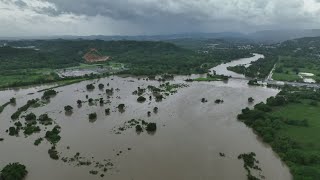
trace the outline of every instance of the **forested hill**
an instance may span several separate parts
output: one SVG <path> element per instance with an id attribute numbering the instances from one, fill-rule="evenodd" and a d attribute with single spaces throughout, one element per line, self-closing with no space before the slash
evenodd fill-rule
<path id="1" fill-rule="evenodd" d="M 286 41 L 280 44 L 279 51 L 283 54 L 289 54 L 295 56 L 308 56 L 318 54 L 320 53 L 320 37 L 305 37 L 307 38 L 303 38 Z"/>
<path id="2" fill-rule="evenodd" d="M 202 66 L 204 63 L 215 64 L 236 58 L 248 56 L 250 52 L 233 49 L 216 51 L 208 53 L 200 53 L 195 51 L 182 48 L 170 43 L 164 42 L 138 41 L 113 41 L 91 40 L 41 40 L 17 41 L 7 42 L 8 46 L 0 47 L 0 67 L 6 71 L 31 68 L 62 68 L 75 66 L 83 62 L 83 56 L 89 49 L 94 48 L 98 50 L 102 55 L 111 56 L 111 61 L 124 63 L 130 69 L 127 73 L 139 75 L 157 74 L 162 73 L 186 74 L 193 73 L 202 73 L 207 70 L 207 66 Z M 29 49 L 24 48 L 29 46 Z M 2 74 L 6 72 L 4 70 Z"/>

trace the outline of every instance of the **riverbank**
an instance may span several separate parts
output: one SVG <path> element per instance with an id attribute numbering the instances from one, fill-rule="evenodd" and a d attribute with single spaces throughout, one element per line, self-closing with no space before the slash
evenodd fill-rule
<path id="1" fill-rule="evenodd" d="M 289 166 L 295 180 L 296 179 L 320 179 L 320 173 L 319 169 L 320 159 L 320 135 L 319 137 L 320 125 L 319 121 L 320 115 L 320 109 L 318 105 L 320 102 L 320 95 L 318 91 L 313 91 L 312 89 L 298 88 L 293 88 L 287 87 L 280 92 L 275 98 L 269 98 L 266 104 L 259 104 L 252 110 L 246 109 L 237 117 L 247 125 L 252 128 L 262 137 L 264 141 L 272 146 L 275 152 L 277 152 L 283 161 Z"/>

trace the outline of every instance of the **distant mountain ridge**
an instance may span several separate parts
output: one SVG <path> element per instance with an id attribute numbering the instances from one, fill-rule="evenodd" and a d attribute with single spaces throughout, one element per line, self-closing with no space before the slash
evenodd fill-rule
<path id="1" fill-rule="evenodd" d="M 289 40 L 301 38 L 306 37 L 316 37 L 320 36 L 320 29 L 303 29 L 301 30 L 271 30 L 259 31 L 254 33 L 248 34 L 249 38 L 254 40 L 258 42 L 265 42 L 274 43 L 281 42 Z"/>
<path id="2" fill-rule="evenodd" d="M 238 32 L 230 32 L 208 33 L 183 33 L 179 34 L 157 35 L 148 35 L 126 36 L 112 36 L 102 35 L 80 36 L 74 36 L 70 35 L 60 36 L 47 36 L 31 37 L 33 36 L 27 37 L 6 37 L 0 38 L 2 40 L 16 40 L 27 39 L 25 40 L 40 39 L 48 40 L 51 39 L 62 39 L 75 40 L 79 39 L 92 40 L 98 39 L 107 41 L 116 40 L 114 41 L 123 40 L 150 41 L 162 41 L 178 39 L 222 39 L 251 41 L 259 43 L 276 43 L 299 38 L 308 37 L 315 37 L 320 36 L 320 29 L 297 29 L 295 30 L 269 30 L 259 31 L 252 33 L 245 34 Z"/>

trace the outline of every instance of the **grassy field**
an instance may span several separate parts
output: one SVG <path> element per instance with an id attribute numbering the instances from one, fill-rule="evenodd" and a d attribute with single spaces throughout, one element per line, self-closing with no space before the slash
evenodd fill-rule
<path id="1" fill-rule="evenodd" d="M 295 73 L 291 70 L 286 68 L 285 71 L 289 73 L 278 73 L 274 72 L 272 77 L 274 80 L 281 81 L 298 82 L 302 81 L 302 79 Z"/>
<path id="2" fill-rule="evenodd" d="M 320 150 L 320 106 L 314 106 L 310 105 L 310 100 L 306 100 L 301 103 L 295 103 L 286 105 L 286 106 L 275 108 L 271 115 L 287 119 L 306 119 L 310 125 L 308 127 L 288 126 L 281 130 L 280 131 L 281 134 L 291 137 L 300 144 L 302 144 L 303 149 L 307 151 L 316 149 Z"/>
<path id="3" fill-rule="evenodd" d="M 287 162 L 295 176 L 295 179 L 315 179 L 313 178 L 303 178 L 304 175 L 308 175 L 304 173 L 310 173 L 310 175 L 319 178 L 320 170 L 320 163 L 308 163 L 311 161 L 317 161 L 320 157 L 320 106 L 314 106 L 310 105 L 310 100 L 306 100 L 301 103 L 297 103 L 289 104 L 283 107 L 275 108 L 271 114 L 277 117 L 288 119 L 293 119 L 300 120 L 304 119 L 308 121 L 309 127 L 303 127 L 291 125 L 286 125 L 278 131 L 280 137 L 288 137 L 300 145 L 298 151 L 303 152 L 303 156 L 299 155 L 295 158 L 300 159 L 296 161 L 301 161 L 301 164 L 294 163 L 290 161 Z M 297 176 L 298 173 L 301 176 Z M 317 175 L 313 174 L 319 174 Z"/>
<path id="4" fill-rule="evenodd" d="M 5 75 L 1 75 L 0 78 L 0 88 L 12 87 L 16 87 L 30 85 L 47 83 L 56 82 L 69 82 L 70 80 L 71 79 L 64 80 L 60 78 L 59 77 L 56 73 L 57 69 L 42 68 L 40 69 L 32 69 L 22 70 L 16 71 L 11 74 Z M 64 69 L 69 70 L 74 70 L 78 69 L 82 70 L 89 69 L 87 70 L 101 68 L 110 68 L 110 70 L 121 70 L 125 66 L 121 63 L 117 63 L 109 62 L 111 63 L 99 64 L 86 64 L 82 63 L 81 62 L 79 66 L 69 67 Z M 79 78 L 76 78 L 77 82 Z"/>
<path id="5" fill-rule="evenodd" d="M 282 81 L 286 81 L 295 82 L 293 81 L 299 82 L 303 82 L 303 80 L 299 75 L 299 73 L 311 73 L 315 75 L 316 76 L 310 77 L 313 79 L 317 81 L 318 82 L 320 82 L 320 62 L 316 61 L 312 59 L 304 58 L 300 58 L 285 56 L 280 56 L 279 58 L 279 62 L 277 63 L 276 68 L 272 77 L 275 80 Z"/>
<path id="6" fill-rule="evenodd" d="M 53 81 L 57 80 L 58 76 L 54 72 L 54 70 L 50 69 L 31 69 L 27 70 L 22 70 L 15 74 L 1 75 L 0 78 L 0 88 L 11 86 L 15 86 L 19 84 L 25 85 L 41 83 L 42 82 Z"/>

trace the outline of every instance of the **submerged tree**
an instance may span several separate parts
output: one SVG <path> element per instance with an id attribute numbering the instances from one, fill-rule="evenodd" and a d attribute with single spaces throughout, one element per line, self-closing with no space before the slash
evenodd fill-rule
<path id="1" fill-rule="evenodd" d="M 52 97 L 56 95 L 57 95 L 57 91 L 56 91 L 52 89 L 48 90 L 43 93 L 42 99 L 50 99 L 50 97 Z"/>
<path id="2" fill-rule="evenodd" d="M 98 86 L 100 90 L 104 88 L 104 84 L 100 83 Z"/>
<path id="3" fill-rule="evenodd" d="M 112 95 L 114 91 L 114 89 L 112 88 L 110 89 L 106 89 L 106 94 L 108 95 Z"/>
<path id="4" fill-rule="evenodd" d="M 82 101 L 81 100 L 77 100 L 77 104 L 80 105 L 82 105 Z"/>
<path id="5" fill-rule="evenodd" d="M 89 84 L 87 85 L 86 86 L 87 90 L 91 90 L 95 89 L 95 86 L 93 84 Z"/>
<path id="6" fill-rule="evenodd" d="M 250 98 L 249 96 L 248 101 L 250 103 L 254 102 L 254 100 L 251 96 Z"/>
<path id="7" fill-rule="evenodd" d="M 14 97 L 10 99 L 10 103 L 12 104 L 16 104 L 16 97 L 15 99 Z"/>
<path id="8" fill-rule="evenodd" d="M 216 102 L 214 103 L 219 104 L 224 103 L 224 101 L 220 99 L 218 99 L 214 101 Z"/>
<path id="9" fill-rule="evenodd" d="M 139 96 L 137 99 L 138 102 L 142 103 L 146 101 L 146 98 L 142 96 Z"/>
<path id="10" fill-rule="evenodd" d="M 101 97 L 99 101 L 101 106 L 102 105 L 104 104 L 104 99 L 102 98 Z"/>
<path id="11" fill-rule="evenodd" d="M 148 123 L 147 127 L 146 128 L 147 131 L 150 132 L 155 132 L 157 130 L 157 126 L 156 123 Z"/>
<path id="12" fill-rule="evenodd" d="M 1 174 L 0 179 L 7 180 L 23 180 L 28 173 L 27 169 L 26 171 L 26 166 L 16 162 L 17 163 L 11 163 L 7 165 L 1 170 Z"/>
<path id="13" fill-rule="evenodd" d="M 208 101 L 204 98 L 202 98 L 201 101 L 202 103 L 206 103 Z"/>
<path id="14" fill-rule="evenodd" d="M 110 108 L 106 109 L 105 108 L 105 113 L 106 115 L 110 115 Z"/>
<path id="15" fill-rule="evenodd" d="M 118 108 L 120 111 L 124 111 L 125 109 L 125 104 L 120 104 L 119 103 Z"/>
<path id="16" fill-rule="evenodd" d="M 154 107 L 153 110 L 154 113 L 157 113 L 158 111 L 158 107 Z"/>
<path id="17" fill-rule="evenodd" d="M 72 106 L 68 105 L 64 107 L 64 110 L 67 112 L 72 112 L 73 108 Z"/>
<path id="18" fill-rule="evenodd" d="M 26 121 L 31 121 L 36 120 L 36 115 L 34 113 L 30 113 L 26 115 L 25 118 Z"/>
<path id="19" fill-rule="evenodd" d="M 90 113 L 89 116 L 89 120 L 95 120 L 97 118 L 97 114 L 95 113 Z"/>
<path id="20" fill-rule="evenodd" d="M 136 128 L 136 132 L 140 133 L 141 131 L 142 133 L 143 129 L 141 125 L 136 125 L 135 130 Z"/>
<path id="21" fill-rule="evenodd" d="M 162 101 L 163 97 L 164 98 L 162 94 L 158 93 L 155 93 L 154 95 L 156 99 L 157 102 Z"/>

